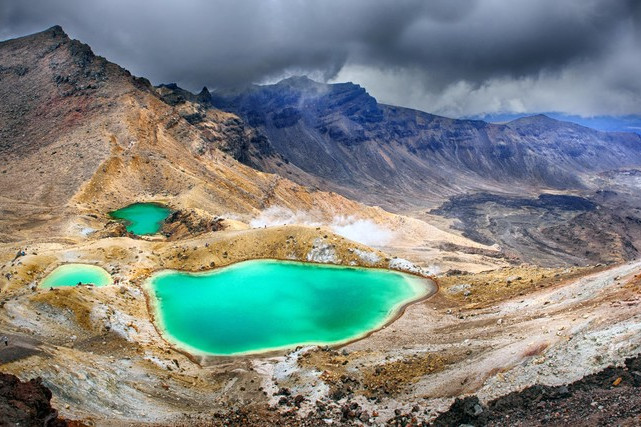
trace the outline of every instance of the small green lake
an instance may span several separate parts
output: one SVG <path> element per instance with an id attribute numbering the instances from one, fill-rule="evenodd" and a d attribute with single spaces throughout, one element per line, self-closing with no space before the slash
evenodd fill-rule
<path id="1" fill-rule="evenodd" d="M 157 233 L 160 229 L 164 220 L 170 215 L 171 211 L 168 207 L 157 203 L 134 203 L 123 208 L 110 212 L 110 216 L 116 219 L 123 220 L 128 231 L 137 235 L 149 235 Z"/>
<path id="2" fill-rule="evenodd" d="M 92 284 L 95 286 L 105 286 L 114 283 L 110 274 L 102 268 L 97 266 L 86 264 L 66 264 L 58 267 L 49 274 L 45 278 L 40 284 L 40 288 L 62 287 L 75 286 L 79 284 Z"/>
<path id="3" fill-rule="evenodd" d="M 310 344 L 320 345 L 341 343 L 360 338 L 381 327 L 399 313 L 406 304 L 424 297 L 433 290 L 433 282 L 415 276 L 387 270 L 343 267 L 271 260 L 253 260 L 202 273 L 191 273 L 169 270 L 158 272 L 151 276 L 145 286 L 151 297 L 155 320 L 166 339 L 195 354 L 228 355 L 261 352 Z"/>

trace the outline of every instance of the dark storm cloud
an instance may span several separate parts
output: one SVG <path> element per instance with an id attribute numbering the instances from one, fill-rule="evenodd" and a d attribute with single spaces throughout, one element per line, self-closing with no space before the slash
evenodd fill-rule
<path id="1" fill-rule="evenodd" d="M 640 2 L 636 0 L 343 0 L 306 1 L 264 0 L 211 1 L 206 0 L 158 1 L 4 0 L 0 6 L 0 37 L 7 38 L 41 30 L 58 23 L 71 35 L 91 45 L 96 52 L 157 83 L 175 81 L 189 88 L 233 86 L 272 80 L 291 74 L 308 74 L 318 79 L 355 78 L 366 84 L 370 91 L 387 101 L 450 113 L 469 113 L 461 103 L 467 97 L 480 108 L 485 100 L 496 109 L 516 108 L 533 109 L 532 101 L 570 109 L 597 103 L 586 99 L 572 79 L 586 80 L 584 89 L 621 94 L 608 102 L 635 113 L 633 96 L 641 97 L 638 78 L 641 74 L 640 51 Z M 521 99 L 514 92 L 532 91 Z M 554 87 L 553 94 L 546 94 L 545 87 Z"/>

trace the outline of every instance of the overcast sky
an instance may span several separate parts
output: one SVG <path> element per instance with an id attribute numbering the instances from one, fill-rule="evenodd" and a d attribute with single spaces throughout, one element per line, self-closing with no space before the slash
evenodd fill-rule
<path id="1" fill-rule="evenodd" d="M 0 40 L 20 36 L 60 24 L 70 36 L 89 44 L 95 52 L 141 76 L 149 78 L 153 83 L 175 82 L 191 90 L 270 82 L 295 74 L 306 74 L 319 81 L 352 81 L 362 85 L 381 102 L 406 106 L 455 117 L 469 114 L 556 111 L 581 115 L 619 114 L 641 114 L 641 0 L 191 0 L 169 1 L 153 0 L 0 0 Z"/>

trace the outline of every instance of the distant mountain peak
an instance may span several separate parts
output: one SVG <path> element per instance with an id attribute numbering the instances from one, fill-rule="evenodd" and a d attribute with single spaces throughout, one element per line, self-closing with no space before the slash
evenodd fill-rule
<path id="1" fill-rule="evenodd" d="M 268 86 L 286 86 L 297 89 L 319 89 L 323 88 L 328 89 L 333 87 L 347 89 L 352 89 L 366 92 L 365 88 L 358 84 L 351 82 L 331 83 L 319 82 L 304 75 L 294 76 L 286 78 L 273 85 L 265 85 Z"/>
<path id="2" fill-rule="evenodd" d="M 561 121 L 550 117 L 544 114 L 536 114 L 529 116 L 523 117 L 512 120 L 507 123 L 509 125 L 547 125 L 555 123 L 561 123 Z"/>
<path id="3" fill-rule="evenodd" d="M 606 115 L 586 116 L 552 111 L 543 113 L 544 115 L 557 121 L 573 123 L 582 126 L 602 131 L 613 132 L 627 132 L 641 134 L 641 115 L 636 115 L 632 114 L 626 115 Z M 462 117 L 464 119 L 481 119 L 491 123 L 504 124 L 532 115 L 521 113 L 489 113 Z"/>
<path id="4" fill-rule="evenodd" d="M 279 82 L 279 83 L 286 84 L 317 84 L 320 82 L 317 82 L 309 78 L 308 76 L 304 75 L 296 75 L 284 79 Z"/>
<path id="5" fill-rule="evenodd" d="M 287 78 L 280 81 L 273 86 L 281 87 L 286 86 L 294 89 L 303 90 L 317 90 L 323 88 L 327 86 L 327 84 L 315 81 L 306 76 L 294 76 Z"/>
<path id="6" fill-rule="evenodd" d="M 530 117 L 534 119 L 549 120 L 555 120 L 545 114 L 540 113 L 530 116 Z"/>
<path id="7" fill-rule="evenodd" d="M 513 120 L 514 121 L 556 121 L 556 120 L 544 114 L 540 113 L 523 117 Z"/>
<path id="8" fill-rule="evenodd" d="M 255 87 L 259 90 L 267 88 L 272 88 L 280 90 L 285 89 L 298 93 L 307 97 L 319 98 L 328 96 L 333 97 L 337 96 L 351 100 L 357 98 L 363 103 L 369 104 L 369 108 L 376 108 L 377 103 L 376 99 L 369 94 L 364 87 L 352 82 L 332 83 L 324 83 L 313 80 L 306 76 L 293 76 L 272 85 L 259 86 Z"/>

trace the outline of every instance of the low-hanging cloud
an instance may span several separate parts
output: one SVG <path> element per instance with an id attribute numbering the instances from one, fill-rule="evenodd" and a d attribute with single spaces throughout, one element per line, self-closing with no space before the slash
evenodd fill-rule
<path id="1" fill-rule="evenodd" d="M 428 111 L 451 115 L 523 110 L 523 112 L 554 110 L 585 115 L 641 113 L 639 78 L 641 69 L 641 2 L 635 0 L 449 0 L 333 0 L 303 2 L 292 0 L 184 1 L 67 0 L 26 0 L 0 2 L 0 38 L 7 38 L 35 32 L 60 23 L 71 36 L 90 44 L 96 52 L 157 83 L 174 81 L 190 89 L 229 87 L 271 81 L 293 74 L 307 74 L 322 80 L 352 80 L 364 85 L 380 101 L 419 108 Z"/>
<path id="2" fill-rule="evenodd" d="M 334 218 L 330 227 L 336 233 L 348 239 L 370 246 L 383 246 L 387 244 L 392 240 L 394 233 L 382 226 L 370 220 L 364 219 L 356 219 L 352 217 L 339 217 Z"/>
<path id="3" fill-rule="evenodd" d="M 249 223 L 251 227 L 257 228 L 286 225 L 327 226 L 335 233 L 353 241 L 370 246 L 383 246 L 389 243 L 394 237 L 394 232 L 379 224 L 371 220 L 347 216 L 337 215 L 329 222 L 321 220 L 322 215 L 310 212 L 296 211 L 281 207 L 270 207 L 262 212 Z"/>

